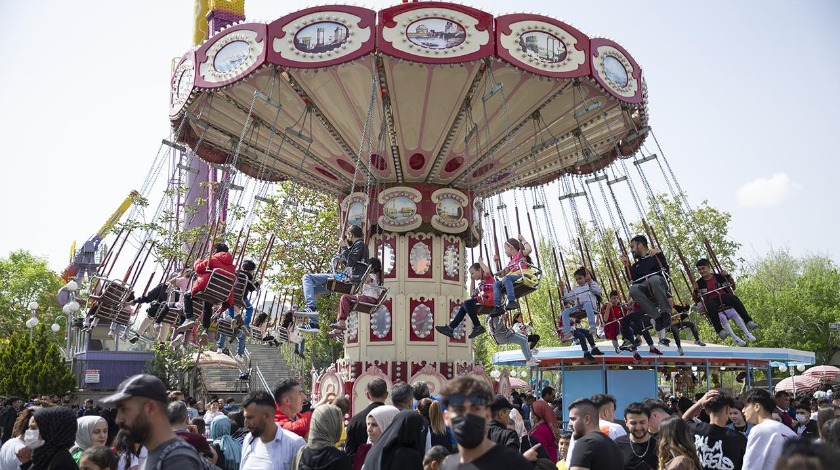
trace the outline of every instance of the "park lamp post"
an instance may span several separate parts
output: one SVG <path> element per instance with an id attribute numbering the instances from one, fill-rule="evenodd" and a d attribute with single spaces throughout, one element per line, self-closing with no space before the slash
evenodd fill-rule
<path id="1" fill-rule="evenodd" d="M 26 326 L 30 331 L 30 343 L 33 338 L 33 329 L 39 324 L 39 320 L 37 317 L 37 313 L 39 306 L 38 302 L 33 301 L 29 303 L 28 307 L 31 313 L 31 318 L 26 321 Z"/>
<path id="2" fill-rule="evenodd" d="M 79 288 L 78 283 L 74 280 L 71 279 L 65 287 L 66 290 L 69 294 L 69 301 L 63 306 L 62 311 L 66 316 L 66 357 L 68 361 L 72 360 L 71 347 L 71 325 L 76 314 L 81 308 L 80 304 L 76 299 L 76 292 Z M 58 331 L 60 328 L 56 321 L 51 327 L 54 332 Z"/>

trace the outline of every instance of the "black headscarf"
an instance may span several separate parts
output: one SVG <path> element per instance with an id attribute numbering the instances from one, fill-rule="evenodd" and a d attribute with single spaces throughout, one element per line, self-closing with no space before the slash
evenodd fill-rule
<path id="1" fill-rule="evenodd" d="M 422 461 L 425 447 L 424 420 L 420 414 L 412 410 L 404 410 L 397 414 L 394 419 L 367 454 L 364 465 L 365 470 L 415 470 L 415 468 L 422 468 Z M 413 465 L 414 461 L 419 462 L 419 466 Z"/>
<path id="2" fill-rule="evenodd" d="M 31 470 L 46 470 L 50 464 L 55 455 L 63 451 L 69 453 L 69 449 L 74 445 L 77 429 L 77 421 L 74 413 L 71 409 L 64 407 L 51 407 L 40 409 L 34 413 L 34 418 L 38 426 L 41 439 L 44 440 L 44 444 L 34 450 Z"/>

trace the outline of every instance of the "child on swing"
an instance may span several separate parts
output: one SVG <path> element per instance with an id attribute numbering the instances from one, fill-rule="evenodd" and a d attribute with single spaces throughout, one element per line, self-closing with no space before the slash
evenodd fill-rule
<path id="1" fill-rule="evenodd" d="M 514 291 L 514 283 L 525 275 L 526 270 L 530 271 L 532 263 L 529 256 L 533 249 L 521 234 L 517 239 L 511 238 L 506 241 L 504 245 L 505 254 L 510 258 L 508 265 L 499 275 L 502 278 L 494 282 L 494 309 L 490 316 L 495 317 L 501 316 L 505 311 L 518 309 L 519 307 Z M 507 299 L 507 303 L 503 308 L 502 303 L 502 289 L 504 289 Z"/>
<path id="2" fill-rule="evenodd" d="M 584 354 L 584 359 L 586 363 L 593 364 L 597 362 L 594 357 L 604 355 L 604 353 L 597 347 L 590 329 L 580 328 L 576 328 L 576 319 L 570 319 L 570 323 L 572 327 L 572 334 L 574 338 L 578 340 L 580 346 Z"/>
<path id="3" fill-rule="evenodd" d="M 626 306 L 622 305 L 617 291 L 614 290 L 609 293 L 609 303 L 605 304 L 602 309 L 604 336 L 612 342 L 616 354 L 620 354 L 621 350 L 618 341 L 618 333 L 621 332 L 624 340 L 628 341 L 632 341 L 632 332 L 630 329 L 628 319 L 623 318 L 628 314 Z"/>
<path id="4" fill-rule="evenodd" d="M 571 341 L 574 337 L 571 330 L 570 323 L 570 315 L 581 307 L 586 312 L 590 327 L 590 334 L 594 335 L 596 331 L 595 306 L 597 304 L 602 292 L 600 285 L 591 276 L 586 268 L 582 267 L 574 272 L 574 275 L 577 285 L 569 291 L 563 285 L 563 302 L 574 304 L 562 311 L 562 323 L 564 333 L 560 341 Z"/>
<path id="5" fill-rule="evenodd" d="M 445 326 L 437 326 L 435 330 L 444 335 L 450 337 L 454 337 L 454 331 L 463 320 L 465 316 L 469 316 L 474 328 L 468 337 L 471 339 L 476 337 L 485 332 L 487 330 L 480 323 L 477 316 L 476 309 L 479 305 L 489 306 L 493 305 L 494 297 L 494 287 L 495 279 L 489 267 L 484 263 L 482 258 L 479 258 L 478 262 L 470 266 L 469 270 L 472 280 L 479 281 L 479 285 L 473 293 L 473 296 L 463 302 L 455 316 L 449 324 Z"/>
<path id="6" fill-rule="evenodd" d="M 332 329 L 328 335 L 334 337 L 342 334 L 346 328 L 346 321 L 349 317 L 351 310 L 351 301 L 357 301 L 372 304 L 376 303 L 381 293 L 382 277 L 382 266 L 381 262 L 378 258 L 374 257 L 368 260 L 370 270 L 368 277 L 359 294 L 355 295 L 343 294 L 340 299 L 337 317 L 337 322 L 331 325 Z"/>

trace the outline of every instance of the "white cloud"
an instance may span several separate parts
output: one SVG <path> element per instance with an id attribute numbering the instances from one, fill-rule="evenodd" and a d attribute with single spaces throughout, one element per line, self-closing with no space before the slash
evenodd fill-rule
<path id="1" fill-rule="evenodd" d="M 769 178 L 759 178 L 745 184 L 738 188 L 737 195 L 739 204 L 743 207 L 759 207 L 764 208 L 777 206 L 786 200 L 801 187 L 800 185 L 792 182 L 786 173 L 777 173 Z"/>

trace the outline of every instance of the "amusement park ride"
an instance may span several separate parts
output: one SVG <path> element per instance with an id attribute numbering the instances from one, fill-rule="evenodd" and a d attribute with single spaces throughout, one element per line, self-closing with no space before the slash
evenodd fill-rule
<path id="1" fill-rule="evenodd" d="M 220 182 L 209 211 L 184 226 L 223 221 L 229 196 L 253 182 L 252 199 L 264 202 L 269 183 L 287 181 L 340 198 L 341 225 L 361 225 L 371 255 L 381 258 L 387 295 L 369 313 L 351 312 L 344 338 L 344 358 L 314 378 L 313 392 L 339 391 L 351 395 L 356 410 L 366 406 L 364 387 L 377 376 L 390 383 L 426 381 L 434 391 L 450 378 L 466 374 L 491 382 L 485 370 L 473 361 L 472 340 L 466 337 L 463 322 L 451 338 L 437 333 L 434 326 L 448 324 L 465 297 L 466 262 L 482 257 L 501 269 L 500 242 L 523 233 L 548 245 L 549 259 L 535 252 L 535 265 L 554 267 L 541 281 L 554 289 L 567 282 L 556 225 L 563 225 L 571 240 L 582 238 L 588 220 L 605 240 L 628 241 L 632 236 L 617 194 L 630 195 L 642 218 L 645 203 L 657 212 L 645 165 L 657 165 L 679 203 L 691 209 L 648 124 L 647 92 L 642 68 L 621 45 L 609 39 L 589 36 L 561 20 L 534 14 L 495 15 L 457 3 L 407 2 L 379 11 L 348 5 L 324 5 L 296 11 L 268 23 L 245 21 L 243 2 L 198 1 L 196 46 L 176 61 L 171 81 L 170 116 L 174 136 L 164 144 L 182 154 L 177 164 L 191 192 L 210 176 Z M 601 275 L 603 284 L 625 292 L 628 280 L 619 262 L 619 250 L 610 242 L 602 254 L 615 260 Z M 668 234 L 648 234 L 654 245 L 677 251 Z M 547 198 L 547 186 L 557 185 L 560 201 Z M 506 199 L 515 206 L 515 222 L 510 222 Z M 634 167 L 645 193 L 632 184 Z M 531 289 L 520 289 L 522 308 Z M 592 260 L 587 246 L 579 258 Z M 686 260 L 680 260 L 693 283 Z"/>

